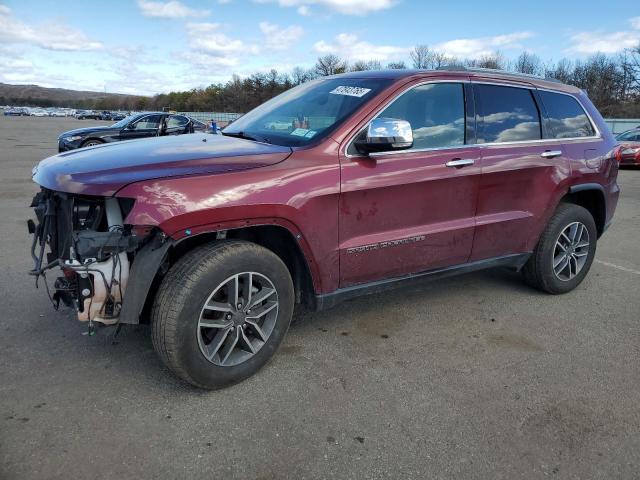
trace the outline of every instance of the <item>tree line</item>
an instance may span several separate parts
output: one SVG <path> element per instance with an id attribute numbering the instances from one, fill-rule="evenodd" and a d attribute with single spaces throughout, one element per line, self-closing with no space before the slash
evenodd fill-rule
<path id="1" fill-rule="evenodd" d="M 208 111 L 244 113 L 273 97 L 299 84 L 320 77 L 352 71 L 417 68 L 422 69 L 435 69 L 447 66 L 460 66 L 499 69 L 557 79 L 585 90 L 604 117 L 640 118 L 640 44 L 632 49 L 628 49 L 617 55 L 596 54 L 583 60 L 563 59 L 557 62 L 545 62 L 537 55 L 524 51 L 515 60 L 508 60 L 499 52 L 485 55 L 477 59 L 460 59 L 447 56 L 424 45 L 414 46 L 406 61 L 391 62 L 385 65 L 377 60 L 351 62 L 334 54 L 320 56 L 313 67 L 308 69 L 297 67 L 286 73 L 273 70 L 253 74 L 245 78 L 235 75 L 228 81 L 186 91 L 159 94 L 151 97 L 135 96 L 123 96 L 75 101 L 73 107 L 103 110 L 157 110 L 168 109 L 180 111 Z M 45 99 L 38 99 L 38 105 L 44 106 Z"/>

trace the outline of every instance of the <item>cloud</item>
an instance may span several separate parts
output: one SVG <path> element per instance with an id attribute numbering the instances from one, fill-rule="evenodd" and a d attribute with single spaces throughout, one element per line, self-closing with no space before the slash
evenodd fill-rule
<path id="1" fill-rule="evenodd" d="M 221 32 L 222 25 L 215 23 L 188 23 L 186 27 L 189 41 L 189 46 L 194 50 L 208 55 L 219 56 L 241 54 L 251 50 L 254 48 L 244 44 L 242 40 L 232 38 Z"/>
<path id="2" fill-rule="evenodd" d="M 496 50 L 517 49 L 523 49 L 523 46 L 518 42 L 535 36 L 532 32 L 521 31 L 507 34 L 488 37 L 457 39 L 433 45 L 432 49 L 448 56 L 463 58 L 476 58 L 490 54 Z"/>
<path id="3" fill-rule="evenodd" d="M 102 48 L 102 43 L 91 39 L 81 31 L 60 23 L 50 22 L 35 26 L 31 26 L 18 20 L 12 16 L 10 8 L 4 5 L 0 5 L 0 43 L 15 44 L 27 44 L 37 46 L 44 49 L 67 51 L 97 50 Z"/>
<path id="4" fill-rule="evenodd" d="M 626 48 L 632 48 L 636 46 L 640 43 L 640 31 L 620 31 L 608 34 L 593 32 L 582 32 L 575 34 L 570 37 L 571 45 L 566 51 L 567 53 L 587 55 L 599 52 L 609 54 L 618 52 Z"/>
<path id="5" fill-rule="evenodd" d="M 338 13 L 348 15 L 366 15 L 369 13 L 386 9 L 393 7 L 397 2 L 397 0 L 253 0 L 258 3 L 277 3 L 282 7 L 297 7 L 299 15 L 308 15 L 310 12 L 309 7 L 313 5 L 317 5 Z"/>
<path id="6" fill-rule="evenodd" d="M 640 44 L 640 17 L 634 17 L 628 20 L 633 30 L 629 31 L 618 31 L 610 33 L 588 31 L 576 33 L 570 37 L 571 45 L 564 51 L 571 54 L 577 54 L 588 55 L 600 52 L 610 54 L 618 52 L 627 48 L 634 48 Z"/>
<path id="7" fill-rule="evenodd" d="M 142 14 L 147 17 L 171 18 L 204 17 L 209 15 L 211 11 L 205 10 L 196 10 L 188 7 L 182 3 L 176 0 L 172 0 L 167 2 L 160 2 L 145 0 L 138 0 L 138 6 Z"/>
<path id="8" fill-rule="evenodd" d="M 272 49 L 279 50 L 292 49 L 304 34 L 304 31 L 302 27 L 295 25 L 283 28 L 278 25 L 267 22 L 262 22 L 258 25 L 261 31 L 265 36 L 266 40 L 266 46 Z"/>
<path id="9" fill-rule="evenodd" d="M 351 60 L 370 60 L 372 59 L 384 61 L 403 58 L 407 56 L 412 48 L 406 47 L 380 45 L 376 45 L 359 39 L 356 35 L 345 33 L 341 33 L 335 37 L 334 41 L 330 42 L 323 41 L 319 41 L 314 44 L 313 48 L 315 52 L 321 55 L 330 54 L 335 54 Z"/>

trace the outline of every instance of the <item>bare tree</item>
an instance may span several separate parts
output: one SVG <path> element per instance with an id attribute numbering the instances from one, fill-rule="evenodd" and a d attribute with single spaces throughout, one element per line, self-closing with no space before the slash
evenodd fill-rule
<path id="1" fill-rule="evenodd" d="M 545 71 L 544 77 L 556 79 L 564 83 L 572 83 L 573 73 L 574 68 L 570 60 L 565 58 L 560 60 L 557 64 L 548 66 Z"/>
<path id="2" fill-rule="evenodd" d="M 504 69 L 505 63 L 504 56 L 499 52 L 493 52 L 495 53 L 486 54 L 482 55 L 479 59 L 469 59 L 465 61 L 466 65 L 472 67 L 484 68 L 491 69 Z"/>
<path id="3" fill-rule="evenodd" d="M 429 68 L 436 69 L 440 68 L 451 63 L 453 59 L 448 57 L 444 53 L 440 52 L 433 52 L 431 58 L 431 64 Z"/>
<path id="4" fill-rule="evenodd" d="M 291 78 L 293 85 L 299 85 L 314 78 L 315 74 L 314 70 L 308 70 L 298 66 L 291 71 Z"/>
<path id="5" fill-rule="evenodd" d="M 407 68 L 405 62 L 403 61 L 398 61 L 396 62 L 391 62 L 387 64 L 386 68 L 389 69 L 405 69 Z"/>
<path id="6" fill-rule="evenodd" d="M 318 58 L 315 67 L 315 71 L 317 75 L 321 76 L 325 76 L 337 74 L 346 72 L 347 68 L 347 63 L 336 55 L 332 54 L 328 54 Z"/>
<path id="7" fill-rule="evenodd" d="M 410 57 L 412 64 L 413 68 L 420 69 L 424 69 L 429 68 L 429 64 L 432 53 L 428 46 L 429 45 L 420 44 L 422 45 L 416 45 L 410 53 Z"/>
<path id="8" fill-rule="evenodd" d="M 627 80 L 630 87 L 638 97 L 640 94 L 640 41 L 636 47 L 626 50 L 620 60 L 624 71 L 628 78 Z"/>
<path id="9" fill-rule="evenodd" d="M 350 71 L 355 71 L 378 70 L 382 69 L 381 63 L 377 60 L 371 60 L 367 61 L 359 60 L 355 62 L 350 66 Z"/>
<path id="10" fill-rule="evenodd" d="M 543 70 L 542 63 L 540 59 L 537 55 L 524 51 L 518 57 L 515 61 L 513 66 L 513 70 L 517 72 L 526 74 L 537 75 L 541 74 Z"/>

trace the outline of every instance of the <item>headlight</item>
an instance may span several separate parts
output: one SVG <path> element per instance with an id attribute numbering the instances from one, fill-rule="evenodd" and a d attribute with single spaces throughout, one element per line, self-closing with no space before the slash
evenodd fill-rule
<path id="1" fill-rule="evenodd" d="M 64 140 L 71 142 L 79 140 L 83 137 L 79 135 L 73 135 L 75 136 L 63 137 L 63 141 Z"/>

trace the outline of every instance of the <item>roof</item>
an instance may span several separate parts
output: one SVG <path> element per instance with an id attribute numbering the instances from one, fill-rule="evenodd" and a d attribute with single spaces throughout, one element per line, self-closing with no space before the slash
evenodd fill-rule
<path id="1" fill-rule="evenodd" d="M 490 80 L 488 79 L 505 80 L 515 82 L 530 84 L 540 88 L 545 88 L 573 93 L 579 93 L 580 89 L 571 85 L 565 84 L 556 79 L 500 70 L 480 68 L 472 68 L 461 66 L 451 66 L 433 70 L 406 69 L 372 70 L 345 73 L 332 76 L 330 78 L 383 78 L 396 80 L 425 77 L 468 78 Z"/>

